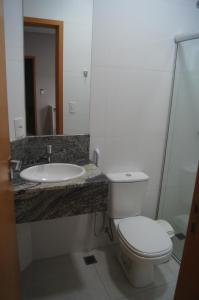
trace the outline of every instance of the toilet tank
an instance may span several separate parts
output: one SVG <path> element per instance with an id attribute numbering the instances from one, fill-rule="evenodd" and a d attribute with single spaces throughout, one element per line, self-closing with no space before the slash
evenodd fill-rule
<path id="1" fill-rule="evenodd" d="M 124 172 L 122 173 L 110 173 L 106 174 L 111 183 L 109 199 L 108 211 L 111 218 L 125 218 L 138 215 L 141 215 L 143 201 L 144 201 L 146 193 L 146 189 L 149 177 L 145 173 L 141 172 Z"/>

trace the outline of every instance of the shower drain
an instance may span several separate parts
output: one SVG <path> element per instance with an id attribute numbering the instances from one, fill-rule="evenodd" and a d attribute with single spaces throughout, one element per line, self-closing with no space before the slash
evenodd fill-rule
<path id="1" fill-rule="evenodd" d="M 178 233 L 174 235 L 180 240 L 184 240 L 186 238 L 184 234 L 182 233 Z"/>
<path id="2" fill-rule="evenodd" d="M 83 257 L 84 261 L 86 265 L 90 265 L 96 263 L 97 263 L 97 261 L 94 255 L 90 255 L 90 256 Z"/>

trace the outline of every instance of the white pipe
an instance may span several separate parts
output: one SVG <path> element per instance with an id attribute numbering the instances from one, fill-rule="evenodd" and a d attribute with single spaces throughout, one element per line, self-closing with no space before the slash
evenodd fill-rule
<path id="1" fill-rule="evenodd" d="M 98 147 L 94 149 L 93 154 L 93 160 L 97 167 L 98 166 L 99 167 L 100 151 Z"/>
<path id="2" fill-rule="evenodd" d="M 195 33 L 193 34 L 182 34 L 176 35 L 175 40 L 176 43 L 187 41 L 197 39 L 199 39 L 199 33 Z"/>

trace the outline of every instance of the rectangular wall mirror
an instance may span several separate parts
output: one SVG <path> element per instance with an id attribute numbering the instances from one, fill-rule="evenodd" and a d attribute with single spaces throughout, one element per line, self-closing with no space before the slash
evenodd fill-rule
<path id="1" fill-rule="evenodd" d="M 26 129 L 27 135 L 44 135 L 63 134 L 63 48 L 64 44 L 63 36 L 64 22 L 55 20 L 28 17 L 24 17 L 24 55 L 25 77 L 25 100 L 26 122 Z"/>
<path id="2" fill-rule="evenodd" d="M 77 0 L 61 0 L 53 1 L 23 0 L 24 32 L 24 46 L 25 92 L 25 107 L 26 135 L 45 135 L 64 134 L 68 135 L 83 134 L 89 134 L 90 81 L 91 55 L 92 31 L 92 9 L 93 5 L 92 0 L 81 1 Z"/>

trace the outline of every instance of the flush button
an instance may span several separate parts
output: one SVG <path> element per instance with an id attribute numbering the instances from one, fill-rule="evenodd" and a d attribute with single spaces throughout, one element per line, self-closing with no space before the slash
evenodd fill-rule
<path id="1" fill-rule="evenodd" d="M 130 173 L 126 173 L 127 178 L 128 177 L 131 177 L 133 175 Z"/>

